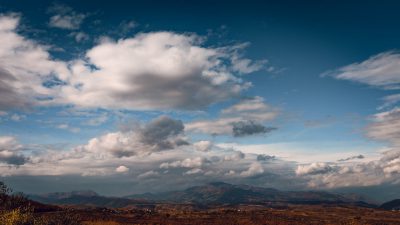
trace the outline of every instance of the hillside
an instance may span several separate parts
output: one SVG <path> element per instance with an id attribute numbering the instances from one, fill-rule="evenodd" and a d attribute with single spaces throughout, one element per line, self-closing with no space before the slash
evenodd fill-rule
<path id="1" fill-rule="evenodd" d="M 381 208 L 387 210 L 400 210 L 400 199 L 397 199 L 390 201 L 382 204 L 379 208 Z"/>

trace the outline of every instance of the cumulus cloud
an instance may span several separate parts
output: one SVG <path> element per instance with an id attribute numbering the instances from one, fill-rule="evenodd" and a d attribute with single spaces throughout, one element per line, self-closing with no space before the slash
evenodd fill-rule
<path id="1" fill-rule="evenodd" d="M 175 120 L 165 116 L 156 118 L 143 126 L 138 128 L 126 131 L 121 131 L 108 133 L 102 136 L 91 139 L 86 145 L 78 146 L 76 150 L 102 154 L 110 154 L 116 157 L 129 157 L 135 155 L 141 155 L 150 154 L 153 152 L 171 149 L 181 145 L 186 145 L 187 143 L 182 136 L 182 133 L 184 128 L 182 122 L 178 120 Z"/>
<path id="2" fill-rule="evenodd" d="M 388 143 L 389 145 L 388 150 L 382 151 L 379 159 L 370 161 L 358 162 L 353 161 L 353 159 L 365 159 L 363 155 L 354 156 L 339 160 L 337 163 L 324 163 L 324 162 L 299 165 L 296 171 L 296 174 L 309 180 L 309 186 L 316 187 L 328 187 L 361 186 L 378 185 L 384 183 L 398 183 L 400 179 L 400 111 L 397 107 L 388 111 L 375 114 L 372 118 L 371 123 L 365 128 L 366 136 L 372 139 Z"/>
<path id="3" fill-rule="evenodd" d="M 7 15 L 0 15 L 0 42 L 8 44 L 0 46 L 0 110 L 9 110 L 15 108 L 26 108 L 43 104 L 50 98 L 55 95 L 55 89 L 57 78 L 53 76 L 55 73 L 59 77 L 67 77 L 69 73 L 65 63 L 53 60 L 51 58 L 45 47 L 25 38 L 18 34 L 16 30 L 20 19 L 18 15 L 12 14 Z"/>
<path id="4" fill-rule="evenodd" d="M 74 59 L 68 62 L 53 60 L 48 51 L 48 47 L 42 46 L 22 36 L 16 32 L 19 21 L 18 15 L 0 15 L 0 41 L 9 43 L 0 47 L 0 93 L 2 97 L 0 101 L 0 110 L 7 111 L 11 108 L 24 108 L 40 105 L 71 105 L 76 107 L 91 108 L 142 110 L 162 110 L 166 109 L 181 110 L 194 110 L 203 109 L 211 104 L 240 96 L 242 92 L 250 87 L 251 83 L 243 81 L 239 75 L 256 71 L 261 66 L 253 66 L 253 60 L 245 59 L 238 52 L 241 48 L 234 46 L 215 48 L 204 46 L 204 38 L 191 34 L 181 34 L 170 32 L 163 32 L 141 33 L 133 37 L 114 41 L 110 39 L 105 39 L 87 51 L 82 59 Z M 76 13 L 68 7 L 55 5 L 51 11 L 60 13 L 53 17 L 51 24 L 57 27 L 69 29 L 76 29 L 85 15 Z M 87 34 L 75 31 L 71 33 L 78 42 L 87 39 Z M 240 72 L 234 65 L 244 59 L 247 68 L 242 65 Z M 70 18 L 70 14 L 82 18 L 65 23 L 64 18 Z"/>
<path id="5" fill-rule="evenodd" d="M 387 150 L 381 152 L 380 159 L 364 162 L 354 162 L 354 159 L 365 159 L 363 155 L 354 156 L 339 160 L 337 163 L 314 163 L 306 165 L 299 165 L 296 171 L 297 175 L 306 177 L 309 181 L 309 185 L 315 187 L 321 186 L 326 187 L 360 186 L 375 185 L 386 183 L 400 183 L 400 110 L 397 106 L 392 109 L 373 115 L 369 124 L 365 129 L 365 134 L 368 138 L 388 144 Z M 362 62 L 353 64 L 340 68 L 336 71 L 325 73 L 339 79 L 349 80 L 385 89 L 392 89 L 396 90 L 400 89 L 400 53 L 391 51 L 383 53 L 373 56 Z M 382 110 L 397 104 L 400 99 L 399 94 L 393 94 L 383 98 L 384 102 L 378 109 Z"/>
<path id="6" fill-rule="evenodd" d="M 182 121 L 173 119 L 166 116 L 162 116 L 153 120 L 140 130 L 141 139 L 143 143 L 150 145 L 159 150 L 166 149 L 170 149 L 180 145 L 186 145 L 189 143 L 179 136 L 183 133 L 184 127 Z"/>
<path id="7" fill-rule="evenodd" d="M 222 110 L 218 119 L 199 120 L 188 123 L 186 127 L 188 131 L 216 135 L 232 135 L 236 137 L 259 134 L 271 132 L 277 128 L 264 126 L 263 123 L 273 120 L 278 116 L 279 112 L 278 110 L 266 104 L 263 98 L 257 96 L 253 98 L 244 99 L 237 103 L 227 108 Z"/>
<path id="8" fill-rule="evenodd" d="M 240 173 L 240 175 L 246 177 L 250 177 L 264 173 L 264 169 L 262 165 L 263 164 L 261 164 L 257 162 L 253 162 L 248 169 Z"/>
<path id="9" fill-rule="evenodd" d="M 395 181 L 386 177 L 382 169 L 383 168 L 379 166 L 379 162 L 373 162 L 366 163 L 345 164 L 321 163 L 315 163 L 308 165 L 302 165 L 298 167 L 296 171 L 297 175 L 302 177 L 307 180 L 310 187 L 317 188 L 335 188 L 339 187 L 360 186 L 364 186 L 377 185 L 381 184 L 385 182 L 391 182 Z"/>
<path id="10" fill-rule="evenodd" d="M 340 68 L 335 71 L 326 73 L 326 75 L 331 75 L 338 79 L 355 81 L 358 82 L 386 89 L 400 89 L 400 54 L 396 52 L 385 52 L 371 57 L 363 62 L 351 64 L 347 66 Z"/>
<path id="11" fill-rule="evenodd" d="M 122 165 L 118 167 L 115 169 L 116 172 L 121 173 L 125 173 L 129 171 L 130 169 L 127 167 Z"/>
<path id="12" fill-rule="evenodd" d="M 27 162 L 28 158 L 21 154 L 19 153 L 22 149 L 22 145 L 18 143 L 15 137 L 9 136 L 0 136 L 0 163 L 6 163 L 4 164 L 19 166 L 24 164 Z"/>
<path id="13" fill-rule="evenodd" d="M 132 38 L 104 41 L 86 52 L 87 62 L 78 61 L 72 67 L 73 75 L 62 89 L 62 94 L 57 102 L 67 102 L 84 107 L 118 108 L 144 110 L 155 109 L 176 109 L 191 110 L 203 108 L 213 103 L 239 96 L 242 91 L 250 87 L 250 83 L 244 81 L 235 74 L 231 64 L 225 62 L 232 56 L 223 48 L 209 48 L 202 46 L 202 39 L 197 35 L 180 34 L 169 32 L 155 32 L 151 33 L 141 33 Z"/>
<path id="14" fill-rule="evenodd" d="M 194 168 L 201 167 L 207 161 L 203 158 L 201 157 L 197 157 L 195 158 L 189 158 L 179 161 L 170 162 L 162 163 L 160 166 L 161 169 L 176 168 Z"/>
<path id="15" fill-rule="evenodd" d="M 245 182 L 253 182 L 253 184 L 263 185 L 265 180 L 261 179 L 266 170 L 272 176 L 268 180 L 268 185 L 275 184 L 279 187 L 284 186 L 296 179 L 292 174 L 293 164 L 277 159 L 273 161 L 257 161 L 256 156 L 252 154 L 248 155 L 230 148 L 225 148 L 213 146 L 207 151 L 199 151 L 193 144 L 180 146 L 171 149 L 160 151 L 155 151 L 140 139 L 140 131 L 145 125 L 136 129 L 124 132 L 113 132 L 90 140 L 88 144 L 71 148 L 67 150 L 53 149 L 41 150 L 30 156 L 29 161 L 17 167 L 0 166 L 0 174 L 5 175 L 30 175 L 37 176 L 56 175 L 62 177 L 66 175 L 75 175 L 77 180 L 90 179 L 103 179 L 109 183 L 109 179 L 120 182 L 128 179 L 132 185 L 146 186 L 154 191 L 153 187 L 159 187 L 157 191 L 164 191 L 170 189 L 182 188 L 182 184 L 189 186 L 214 181 L 237 182 L 241 180 Z M 112 176 L 119 173 L 124 176 Z"/>
<path id="16" fill-rule="evenodd" d="M 49 13 L 53 14 L 50 18 L 49 25 L 50 27 L 54 27 L 56 28 L 72 30 L 79 29 L 80 26 L 83 21 L 87 16 L 87 15 L 80 13 L 74 11 L 71 7 L 61 4 L 55 4 L 48 9 Z"/>
<path id="17" fill-rule="evenodd" d="M 305 175 L 324 174 L 330 172 L 335 169 L 335 167 L 328 163 L 320 162 L 315 162 L 317 163 L 313 163 L 304 165 L 299 165 L 296 171 L 296 174 L 299 175 Z"/>
<path id="18" fill-rule="evenodd" d="M 226 154 L 223 158 L 224 161 L 237 161 L 242 159 L 245 158 L 245 154 L 243 152 L 235 150 L 232 150 L 232 153 L 228 154 Z"/>
<path id="19" fill-rule="evenodd" d="M 203 140 L 204 141 L 201 141 L 193 143 L 194 146 L 196 150 L 204 152 L 206 152 L 210 151 L 213 146 L 213 143 L 211 141 L 207 141 Z"/>

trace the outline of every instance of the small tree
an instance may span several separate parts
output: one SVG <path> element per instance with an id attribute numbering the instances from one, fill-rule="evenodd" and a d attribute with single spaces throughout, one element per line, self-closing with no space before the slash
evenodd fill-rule
<path id="1" fill-rule="evenodd" d="M 9 198 L 9 196 L 12 191 L 5 183 L 0 181 L 0 208 L 5 207 L 7 202 Z"/>

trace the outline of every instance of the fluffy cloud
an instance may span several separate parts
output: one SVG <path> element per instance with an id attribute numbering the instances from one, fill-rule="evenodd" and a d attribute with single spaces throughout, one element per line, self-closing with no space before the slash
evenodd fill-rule
<path id="1" fill-rule="evenodd" d="M 18 143 L 15 137 L 7 136 L 0 136 L 0 163 L 5 163 L 5 164 L 18 166 L 22 165 L 26 163 L 28 159 L 19 152 L 22 150 L 22 145 Z"/>
<path id="2" fill-rule="evenodd" d="M 172 119 L 164 115 L 153 120 L 141 127 L 134 128 L 128 131 L 121 131 L 108 133 L 100 137 L 94 138 L 89 141 L 88 144 L 77 147 L 77 151 L 85 151 L 93 153 L 104 154 L 110 154 L 116 157 L 127 157 L 135 155 L 143 155 L 162 150 L 172 149 L 178 146 L 188 144 L 182 136 L 184 127 L 181 121 Z"/>
<path id="3" fill-rule="evenodd" d="M 241 172 L 241 174 L 240 175 L 245 177 L 249 177 L 257 175 L 264 173 L 264 169 L 262 165 L 263 164 L 257 163 L 259 162 L 255 162 L 251 164 L 249 168 L 245 171 Z"/>
<path id="4" fill-rule="evenodd" d="M 72 103 L 78 106 L 85 107 L 119 108 L 143 110 L 156 109 L 174 109 L 191 110 L 203 108 L 213 103 L 239 96 L 241 92 L 249 87 L 250 83 L 242 81 L 235 73 L 231 59 L 233 55 L 225 48 L 208 48 L 202 46 L 202 38 L 196 35 L 180 34 L 169 32 L 155 32 L 151 33 L 141 33 L 132 38 L 122 39 L 117 41 L 105 40 L 91 49 L 86 53 L 87 62 L 77 61 L 72 67 L 73 75 L 68 81 L 68 85 L 63 86 L 62 93 L 57 102 Z"/>
<path id="5" fill-rule="evenodd" d="M 77 181 L 99 179 L 109 182 L 118 182 L 125 181 L 134 185 L 136 190 L 153 191 L 162 191 L 196 185 L 202 183 L 214 181 L 238 182 L 239 180 L 257 185 L 265 185 L 265 180 L 262 176 L 269 176 L 268 185 L 275 184 L 279 187 L 284 187 L 294 179 L 292 174 L 293 164 L 277 159 L 273 161 L 257 161 L 257 155 L 243 153 L 230 148 L 224 148 L 204 143 L 207 147 L 208 151 L 199 151 L 194 144 L 174 146 L 174 148 L 161 150 L 152 148 L 153 146 L 143 142 L 141 138 L 141 131 L 150 124 L 158 124 L 156 119 L 129 131 L 118 131 L 106 134 L 92 139 L 86 144 L 66 150 L 52 149 L 44 150 L 39 146 L 40 150 L 31 155 L 29 159 L 25 164 L 14 167 L 6 166 L 0 167 L 0 173 L 4 176 L 8 175 L 59 176 L 62 180 L 66 175 L 75 176 Z M 167 135 L 163 137 L 174 139 L 174 136 Z M 28 147 L 20 146 L 16 149 L 22 149 Z M 7 146 L 15 146 L 15 143 Z M 8 141 L 4 143 L 12 143 Z"/>
<path id="6" fill-rule="evenodd" d="M 122 165 L 118 167 L 115 169 L 116 172 L 121 173 L 125 173 L 129 171 L 130 169 L 127 167 Z"/>
<path id="7" fill-rule="evenodd" d="M 169 164 L 168 162 L 160 164 L 160 168 L 164 169 L 173 168 L 194 168 L 201 167 L 207 161 L 203 158 L 201 157 L 197 157 L 195 158 L 189 158 L 179 161 L 170 162 Z"/>
<path id="8" fill-rule="evenodd" d="M 335 169 L 335 167 L 327 163 L 315 162 L 317 163 L 313 163 L 304 165 L 299 165 L 296 171 L 296 174 L 299 175 L 305 175 L 324 174 L 330 172 Z"/>
<path id="9" fill-rule="evenodd" d="M 299 165 L 296 171 L 297 175 L 309 179 L 309 185 L 313 187 L 330 187 L 359 186 L 378 185 L 384 183 L 398 183 L 400 179 L 400 109 L 396 108 L 388 111 L 375 114 L 372 119 L 372 122 L 367 126 L 365 131 L 367 136 L 372 139 L 388 143 L 391 146 L 386 150 L 381 152 L 381 157 L 377 160 L 362 162 L 354 162 L 353 159 L 363 159 L 366 158 L 362 155 L 355 156 L 340 160 L 336 163 L 314 163 L 303 165 Z"/>
<path id="10" fill-rule="evenodd" d="M 392 182 L 395 180 L 387 178 L 380 167 L 377 162 L 371 162 L 367 163 L 347 164 L 319 163 L 315 163 L 308 165 L 300 165 L 296 171 L 297 175 L 302 177 L 308 181 L 308 186 L 315 188 L 335 188 L 339 187 L 360 186 L 364 186 L 377 185 L 381 184 L 385 182 Z"/>
<path id="11" fill-rule="evenodd" d="M 7 111 L 12 108 L 21 108 L 42 105 L 72 105 L 77 107 L 92 108 L 143 110 L 162 110 L 166 109 L 181 110 L 194 110 L 201 109 L 214 103 L 240 96 L 241 92 L 249 88 L 251 84 L 242 80 L 239 75 L 256 71 L 261 68 L 262 63 L 242 58 L 239 53 L 244 47 L 233 46 L 217 48 L 204 47 L 202 38 L 193 34 L 179 34 L 171 32 L 164 32 L 142 33 L 130 38 L 114 41 L 106 39 L 87 51 L 84 58 L 64 62 L 51 59 L 48 48 L 25 38 L 16 32 L 19 21 L 18 15 L 1 15 L 0 20 L 0 41 L 9 44 L 0 46 L 0 93 L 2 97 L 0 101 L 0 110 Z M 51 23 L 55 26 L 71 29 L 76 28 L 78 24 L 61 23 L 66 17 L 56 15 Z M 58 11 L 63 15 L 76 14 L 67 7 L 55 6 L 52 12 Z M 82 41 L 86 36 L 82 33 L 76 32 L 72 33 L 78 41 Z M 235 67 L 236 63 L 242 64 L 239 69 Z M 79 18 L 84 18 L 80 13 Z"/>
<path id="12" fill-rule="evenodd" d="M 59 4 L 54 4 L 53 6 L 49 8 L 48 12 L 54 15 L 50 17 L 49 26 L 52 27 L 63 29 L 73 30 L 78 29 L 83 21 L 87 16 L 84 14 L 75 12 L 71 7 L 65 5 Z"/>
<path id="13" fill-rule="evenodd" d="M 356 63 L 340 68 L 336 71 L 327 73 L 329 75 L 331 75 L 338 79 L 349 80 L 387 89 L 400 89 L 400 54 L 396 52 L 386 52 L 374 56 L 360 63 Z"/>
<path id="14" fill-rule="evenodd" d="M 245 99 L 221 111 L 220 117 L 216 119 L 206 120 L 200 120 L 188 123 L 186 127 L 188 131 L 217 135 L 229 134 L 236 137 L 267 133 L 277 129 L 273 127 L 267 127 L 261 124 L 270 121 L 276 118 L 279 113 L 277 109 L 271 107 L 265 103 L 263 98 L 257 96 L 253 98 Z"/>
<path id="15" fill-rule="evenodd" d="M 374 115 L 374 120 L 367 128 L 367 135 L 371 138 L 378 140 L 387 142 L 391 144 L 391 150 L 385 151 L 379 163 L 383 168 L 384 173 L 388 175 L 394 175 L 392 174 L 400 175 L 400 108 L 394 108 L 394 109 Z"/>
<path id="16" fill-rule="evenodd" d="M 204 141 L 200 141 L 193 144 L 196 150 L 204 152 L 210 151 L 213 146 L 213 143 L 210 141 L 206 141 L 202 140 Z"/>
<path id="17" fill-rule="evenodd" d="M 316 187 L 330 187 L 359 186 L 378 185 L 384 183 L 400 183 L 400 109 L 396 107 L 393 109 L 373 115 L 370 123 L 365 129 L 366 136 L 371 139 L 387 143 L 388 147 L 385 151 L 381 151 L 381 157 L 377 160 L 373 160 L 367 161 L 363 155 L 354 156 L 339 160 L 337 163 L 314 163 L 297 166 L 296 174 L 309 180 L 309 186 Z M 396 52 L 385 52 L 372 57 L 360 63 L 356 63 L 340 68 L 337 71 L 326 73 L 335 77 L 334 78 L 354 81 L 385 89 L 400 89 L 400 55 Z M 381 110 L 396 104 L 400 99 L 398 93 L 384 98 L 384 104 L 377 109 Z M 354 159 L 364 159 L 363 162 L 355 162 Z"/>
<path id="18" fill-rule="evenodd" d="M 8 110 L 12 108 L 25 108 L 37 105 L 43 104 L 50 98 L 55 95 L 53 87 L 58 78 L 53 76 L 56 74 L 60 77 L 67 77 L 69 73 L 65 63 L 53 60 L 51 58 L 45 47 L 41 46 L 30 40 L 26 39 L 17 33 L 16 29 L 19 23 L 19 17 L 16 15 L 0 15 L 0 42 L 7 43 L 0 46 L 0 110 Z"/>

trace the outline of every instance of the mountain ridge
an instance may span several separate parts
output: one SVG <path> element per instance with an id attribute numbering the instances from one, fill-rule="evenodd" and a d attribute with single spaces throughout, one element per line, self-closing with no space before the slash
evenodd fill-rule
<path id="1" fill-rule="evenodd" d="M 338 205 L 343 204 L 353 205 L 367 207 L 377 207 L 377 205 L 362 201 L 363 197 L 348 197 L 344 195 L 322 191 L 282 191 L 272 188 L 266 188 L 247 185 L 237 185 L 221 182 L 213 182 L 203 185 L 190 187 L 183 190 L 155 193 L 147 193 L 130 195 L 123 197 L 114 197 L 102 196 L 93 191 L 88 190 L 84 191 L 60 192 L 28 196 L 33 200 L 48 204 L 71 205 L 84 205 L 116 208 L 121 207 L 127 207 L 135 205 L 152 204 L 160 204 L 164 203 L 171 204 L 190 204 L 205 207 L 219 205 L 229 205 L 252 204 L 269 205 L 308 204 L 334 204 Z"/>

